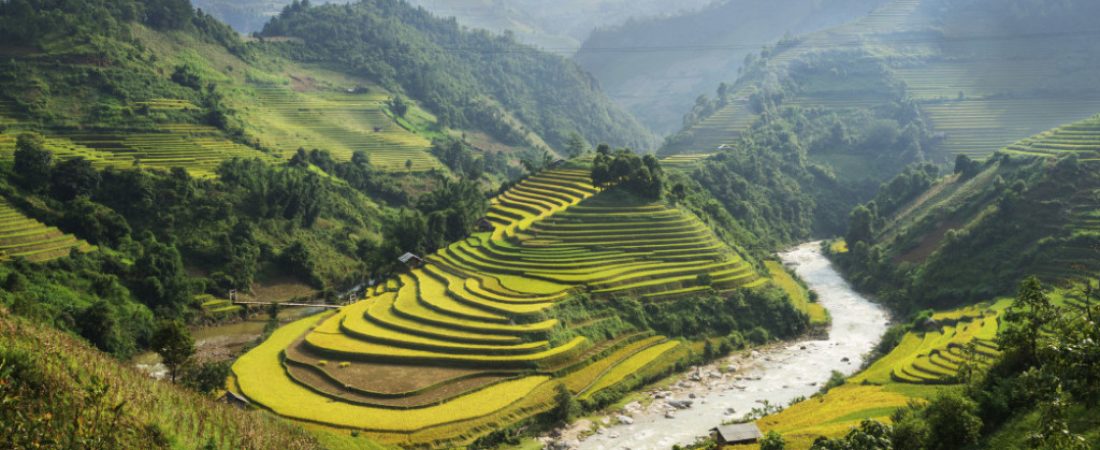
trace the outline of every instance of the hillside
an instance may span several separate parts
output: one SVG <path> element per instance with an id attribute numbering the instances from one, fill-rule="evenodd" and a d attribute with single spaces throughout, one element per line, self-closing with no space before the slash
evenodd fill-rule
<path id="1" fill-rule="evenodd" d="M 807 0 L 764 1 L 754 0 L 725 0 L 688 13 L 656 17 L 638 17 L 623 24 L 600 27 L 584 40 L 574 59 L 597 78 L 610 97 L 637 116 L 644 124 L 661 133 L 673 133 L 681 127 L 683 113 L 692 109 L 694 99 L 702 95 L 713 96 L 715 87 L 736 77 L 748 55 L 757 53 L 761 48 L 789 36 L 796 36 L 836 26 L 861 16 L 883 1 L 877 0 L 847 0 L 824 3 Z M 700 147 L 699 151 L 714 150 Z"/>
<path id="2" fill-rule="evenodd" d="M 869 272 L 883 273 L 896 272 L 891 281 L 864 279 L 875 287 L 901 282 L 902 289 L 920 293 L 918 300 L 941 306 L 960 303 L 971 299 L 1006 294 L 1005 288 L 1025 275 L 1038 275 L 1045 282 L 1059 285 L 1079 281 L 1100 268 L 1097 237 L 1097 217 L 1100 205 L 1095 195 L 1100 186 L 1096 168 L 1100 147 L 1095 138 L 1100 128 L 1100 118 L 1095 117 L 1047 131 L 1004 148 L 984 163 L 960 161 L 955 174 L 939 181 L 925 190 L 913 191 L 912 199 L 892 208 L 880 209 L 878 221 L 867 244 L 875 245 L 884 260 L 867 266 L 865 261 L 866 255 L 852 257 L 854 265 Z"/>
<path id="3" fill-rule="evenodd" d="M 682 338 L 746 332 L 753 327 L 766 327 L 772 336 L 789 336 L 806 328 L 808 317 L 796 311 L 779 289 L 767 289 L 768 281 L 741 255 L 720 242 L 698 219 L 662 202 L 642 201 L 619 189 L 597 191 L 583 166 L 553 170 L 530 177 L 496 198 L 488 215 L 494 230 L 474 234 L 425 258 L 425 263 L 370 291 L 365 299 L 333 314 L 303 320 L 283 329 L 233 365 L 235 387 L 245 396 L 283 416 L 345 429 L 360 429 L 379 442 L 418 446 L 457 446 L 560 406 L 554 390 L 564 388 L 584 402 L 599 405 L 631 387 L 668 371 L 691 354 Z"/>
<path id="4" fill-rule="evenodd" d="M 1099 95 L 1089 77 L 1097 60 L 1090 36 L 1097 32 L 1095 25 L 1074 19 L 1090 14 L 1094 5 L 1079 1 L 1051 7 L 1021 0 L 1001 9 L 991 3 L 944 0 L 895 0 L 883 5 L 870 14 L 839 27 L 790 39 L 764 51 L 763 58 L 735 83 L 730 103 L 716 107 L 688 127 L 662 151 L 669 153 L 706 151 L 733 140 L 762 110 L 744 107 L 754 92 L 778 93 L 785 105 L 836 110 L 877 107 L 905 99 L 915 104 L 937 139 L 923 150 L 932 161 L 949 162 L 959 153 L 982 159 L 1010 143 L 1061 124 L 1085 118 L 1097 112 Z M 822 67 L 849 65 L 875 68 L 870 71 L 821 71 Z"/>
<path id="5" fill-rule="evenodd" d="M 607 99 L 594 79 L 571 61 L 520 44 L 512 37 L 464 29 L 454 20 L 441 19 L 398 0 L 365 0 L 354 4 L 288 8 L 265 26 L 262 36 L 266 38 L 298 38 L 270 44 L 292 59 L 329 65 L 377 81 L 389 89 L 400 89 L 424 103 L 445 125 L 483 130 L 506 143 L 520 145 L 534 143 L 526 134 L 534 133 L 555 149 L 562 149 L 573 132 L 590 141 L 641 149 L 652 148 L 653 136 L 631 116 Z M 522 125 L 513 127 L 505 118 L 513 115 Z"/>
<path id="6" fill-rule="evenodd" d="M 299 427 L 260 413 L 243 411 L 234 406 L 216 403 L 209 398 L 167 383 L 154 380 L 76 339 L 47 327 L 42 327 L 9 315 L 6 309 L 0 308 L 0 399 L 5 406 L 0 412 L 0 446 L 7 448 L 63 448 L 75 442 L 87 448 L 153 448 L 316 449 L 322 447 L 313 437 Z"/>

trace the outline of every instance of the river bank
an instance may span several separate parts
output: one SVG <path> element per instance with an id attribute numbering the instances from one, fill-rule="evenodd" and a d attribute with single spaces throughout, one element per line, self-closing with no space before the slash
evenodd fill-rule
<path id="1" fill-rule="evenodd" d="M 705 366 L 696 367 L 655 388 L 645 391 L 640 399 L 592 420 L 581 420 L 558 432 L 560 437 L 543 436 L 539 440 L 557 447 L 584 450 L 606 450 L 617 449 L 648 450 L 667 449 L 677 444 L 690 444 L 724 421 L 736 420 L 755 409 L 787 405 L 794 399 L 811 396 L 827 381 L 834 370 L 850 376 L 862 366 L 864 356 L 876 345 L 887 328 L 889 319 L 886 310 L 854 291 L 835 269 L 821 251 L 819 242 L 801 245 L 781 254 L 779 258 L 818 294 L 818 300 L 831 314 L 832 324 L 827 336 L 813 336 L 800 341 L 778 344 L 725 358 Z"/>

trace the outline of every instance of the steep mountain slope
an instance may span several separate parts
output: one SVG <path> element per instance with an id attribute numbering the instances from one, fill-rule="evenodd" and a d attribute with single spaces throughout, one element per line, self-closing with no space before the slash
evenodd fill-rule
<path id="1" fill-rule="evenodd" d="M 725 0 L 690 13 L 666 17 L 640 18 L 621 25 L 604 27 L 593 32 L 577 52 L 575 60 L 598 79 L 610 97 L 623 105 L 649 127 L 662 133 L 672 133 L 681 126 L 683 111 L 690 110 L 693 101 L 700 95 L 711 94 L 718 84 L 735 78 L 747 56 L 787 36 L 795 36 L 839 25 L 862 15 L 883 1 L 877 0 L 851 0 L 824 2 L 809 0 L 762 1 L 758 0 Z"/>
<path id="2" fill-rule="evenodd" d="M 592 186 L 585 167 L 554 169 L 529 178 L 496 198 L 488 216 L 495 230 L 478 233 L 425 258 L 425 262 L 374 290 L 365 299 L 330 315 L 304 320 L 284 329 L 234 364 L 235 387 L 252 400 L 290 418 L 361 430 L 380 441 L 408 445 L 455 446 L 559 406 L 554 389 L 563 389 L 591 403 L 667 371 L 688 354 L 688 345 L 665 336 L 722 335 L 761 326 L 780 337 L 800 332 L 809 322 L 736 251 L 723 244 L 697 219 L 665 203 L 643 201 L 617 189 L 600 192 Z M 700 309 L 711 311 L 687 320 Z"/>
<path id="3" fill-rule="evenodd" d="M 1075 19 L 1089 15 L 1095 6 L 1082 1 L 1053 6 L 1019 0 L 1007 6 L 986 1 L 938 0 L 894 0 L 882 6 L 868 16 L 836 28 L 792 39 L 766 51 L 762 62 L 756 64 L 732 89 L 731 101 L 711 109 L 666 147 L 665 152 L 700 152 L 731 141 L 762 110 L 746 106 L 756 91 L 782 98 L 782 104 L 833 109 L 867 108 L 906 99 L 916 104 L 938 140 L 924 150 L 928 156 L 942 163 L 961 153 L 981 158 L 1012 142 L 1060 124 L 1088 117 L 1099 108 L 1100 93 L 1089 79 L 1097 60 L 1091 37 L 1098 32 L 1096 26 Z M 863 67 L 875 67 L 869 71 L 856 71 Z"/>
<path id="4" fill-rule="evenodd" d="M 420 99 L 447 125 L 485 130 L 510 144 L 531 144 L 528 132 L 538 135 L 554 148 L 563 148 L 572 133 L 577 132 L 590 142 L 601 142 L 642 149 L 650 148 L 654 139 L 634 118 L 609 101 L 592 78 L 572 62 L 518 43 L 513 38 L 462 29 L 455 21 L 436 18 L 423 9 L 416 9 L 399 0 L 365 0 L 354 4 L 288 8 L 264 28 L 263 36 L 268 38 L 291 37 L 299 39 L 277 44 L 289 56 L 298 60 L 329 64 L 377 81 L 390 89 L 402 89 L 414 98 Z M 509 114 L 524 124 L 517 127 L 507 123 Z"/>
<path id="5" fill-rule="evenodd" d="M 894 274 L 890 277 L 863 280 L 876 288 L 899 282 L 892 288 L 914 293 L 916 300 L 937 305 L 949 305 L 1002 294 L 1024 276 L 1034 274 L 1055 285 L 1077 282 L 1100 268 L 1100 231 L 1097 227 L 1100 210 L 1100 183 L 1096 165 L 1100 150 L 1100 116 L 1048 131 L 1007 147 L 983 164 L 961 162 L 956 174 L 942 180 L 893 211 L 882 211 L 869 241 L 852 247 L 854 254 L 849 257 L 861 273 Z"/>
<path id="6" fill-rule="evenodd" d="M 260 413 L 243 411 L 234 406 L 216 403 L 208 398 L 164 382 L 153 380 L 135 369 L 122 366 L 118 361 L 63 333 L 10 316 L 6 309 L 0 308 L 0 399 L 5 406 L 0 411 L 0 446 L 7 448 L 64 448 L 76 442 L 87 448 L 182 448 L 315 449 L 323 447 L 308 433 L 296 426 Z"/>

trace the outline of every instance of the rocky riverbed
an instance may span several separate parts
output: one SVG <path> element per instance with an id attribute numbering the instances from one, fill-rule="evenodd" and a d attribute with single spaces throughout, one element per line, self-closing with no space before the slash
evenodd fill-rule
<path id="1" fill-rule="evenodd" d="M 589 450 L 629 449 L 634 450 L 666 450 L 677 444 L 688 444 L 708 434 L 708 430 L 726 421 L 735 420 L 751 412 L 787 405 L 794 399 L 808 397 L 819 390 L 834 370 L 849 375 L 860 369 L 864 357 L 881 338 L 888 325 L 888 315 L 884 309 L 852 290 L 821 252 L 820 243 L 806 243 L 780 255 L 784 263 L 793 269 L 818 295 L 818 300 L 831 314 L 832 324 L 827 337 L 774 345 L 730 357 L 708 365 L 695 367 L 680 375 L 669 386 L 647 390 L 642 400 L 633 402 L 594 420 L 584 419 L 541 439 L 547 448 Z"/>

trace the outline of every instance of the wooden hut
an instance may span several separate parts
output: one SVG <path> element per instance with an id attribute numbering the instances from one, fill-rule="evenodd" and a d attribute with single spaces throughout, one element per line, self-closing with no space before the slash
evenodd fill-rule
<path id="1" fill-rule="evenodd" d="M 719 448 L 729 445 L 752 444 L 757 442 L 763 435 L 755 423 L 750 422 L 748 423 L 724 425 L 711 429 Z"/>

